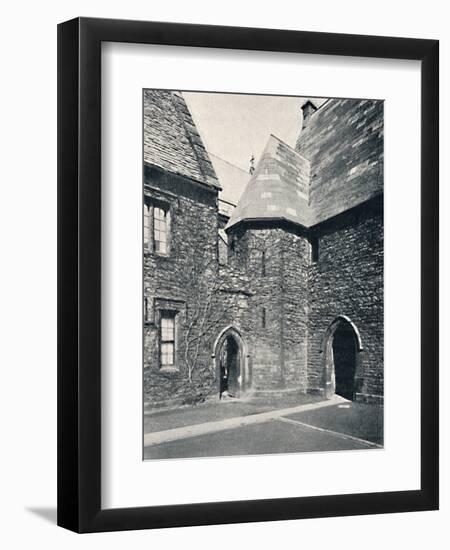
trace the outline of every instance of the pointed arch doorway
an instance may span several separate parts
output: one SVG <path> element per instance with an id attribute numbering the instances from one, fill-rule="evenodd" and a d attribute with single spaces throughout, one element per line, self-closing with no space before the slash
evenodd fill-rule
<path id="1" fill-rule="evenodd" d="M 246 344 L 242 337 L 240 332 L 233 326 L 229 326 L 222 330 L 215 342 L 214 347 L 213 358 L 215 362 L 215 368 L 219 382 L 219 397 L 226 395 L 231 397 L 240 398 L 250 390 L 251 383 L 248 365 L 248 357 Z"/>
<path id="2" fill-rule="evenodd" d="M 363 349 L 359 332 L 357 328 L 351 320 L 345 316 L 338 316 L 331 324 L 327 330 L 324 339 L 322 349 L 324 353 L 324 363 L 325 391 L 328 398 L 335 394 L 339 395 L 349 400 L 354 400 L 356 392 L 356 385 L 357 376 L 360 370 L 361 357 L 360 353 Z"/>

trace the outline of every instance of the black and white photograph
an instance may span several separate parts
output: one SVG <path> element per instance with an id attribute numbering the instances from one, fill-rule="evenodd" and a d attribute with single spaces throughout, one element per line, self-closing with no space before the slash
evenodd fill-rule
<path id="1" fill-rule="evenodd" d="M 384 231 L 383 216 L 384 194 L 384 99 L 282 96 L 154 89 L 143 89 L 143 459 L 150 460 L 382 449 L 384 444 Z"/>
<path id="2" fill-rule="evenodd" d="M 67 0 L 59 3 L 22 1 L 4 3 L 2 114 L 2 313 L 1 548 L 27 550 L 43 542 L 46 550 L 150 549 L 165 550 L 280 550 L 291 547 L 340 550 L 359 543 L 366 550 L 389 549 L 397 539 L 408 550 L 422 550 L 448 539 L 450 516 L 450 368 L 450 177 L 450 39 L 447 4 L 441 1 L 399 3 L 383 0 L 365 6 L 358 0 L 307 2 L 251 2 Z"/>

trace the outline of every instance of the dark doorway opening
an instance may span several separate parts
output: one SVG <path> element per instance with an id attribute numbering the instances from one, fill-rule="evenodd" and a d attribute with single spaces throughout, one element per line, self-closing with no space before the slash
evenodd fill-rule
<path id="1" fill-rule="evenodd" d="M 335 393 L 349 400 L 353 400 L 354 396 L 354 391 L 356 364 L 357 343 L 354 331 L 352 327 L 349 323 L 341 323 L 334 333 L 332 348 L 333 352 L 335 376 Z"/>
<path id="2" fill-rule="evenodd" d="M 223 342 L 220 353 L 220 396 L 239 397 L 241 368 L 240 361 L 240 353 L 239 344 L 233 336 L 229 335 Z"/>

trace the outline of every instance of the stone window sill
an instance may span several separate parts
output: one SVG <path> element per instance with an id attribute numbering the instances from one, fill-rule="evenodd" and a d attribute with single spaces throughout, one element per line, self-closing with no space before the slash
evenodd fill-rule
<path id="1" fill-rule="evenodd" d="M 151 252 L 147 250 L 144 250 L 144 256 L 148 257 L 149 256 L 157 258 L 164 258 L 168 259 L 171 257 L 169 252 L 165 254 L 161 253 Z"/>
<path id="2" fill-rule="evenodd" d="M 160 373 L 169 374 L 177 374 L 179 373 L 179 369 L 177 367 L 173 366 L 163 366 L 165 367 L 161 367 L 159 371 Z"/>

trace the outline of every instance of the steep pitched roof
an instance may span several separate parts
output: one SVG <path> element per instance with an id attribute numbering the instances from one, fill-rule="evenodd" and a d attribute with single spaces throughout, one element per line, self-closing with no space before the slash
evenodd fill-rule
<path id="1" fill-rule="evenodd" d="M 311 176 L 309 188 L 309 197 L 313 223 L 319 223 L 353 207 L 383 192 L 383 100 L 330 99 L 314 113 L 309 118 L 307 127 L 300 132 L 295 149 L 310 160 Z"/>
<path id="2" fill-rule="evenodd" d="M 207 152 L 184 99 L 181 93 L 164 90 L 149 90 L 144 90 L 144 162 L 158 166 L 166 170 L 186 177 L 220 190 L 221 188 Z"/>
<path id="3" fill-rule="evenodd" d="M 331 99 L 309 117 L 308 124 L 300 133 L 295 150 L 275 137 L 271 136 L 260 161 L 227 225 L 227 229 L 244 220 L 287 220 L 305 227 L 316 225 L 376 196 L 383 192 L 383 102 L 371 100 Z"/>
<path id="4" fill-rule="evenodd" d="M 243 220 L 260 220 L 264 219 L 279 220 L 287 220 L 308 227 L 310 223 L 310 213 L 308 208 L 309 162 L 289 146 L 274 136 L 270 136 L 268 143 L 256 168 L 227 225 L 227 229 Z"/>

